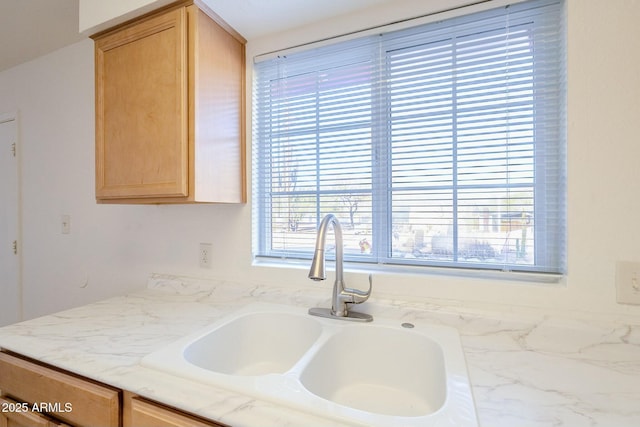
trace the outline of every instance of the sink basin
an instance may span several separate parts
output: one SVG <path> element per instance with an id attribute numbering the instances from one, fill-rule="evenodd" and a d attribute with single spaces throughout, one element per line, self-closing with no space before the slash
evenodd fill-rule
<path id="1" fill-rule="evenodd" d="M 372 323 L 355 324 L 338 320 L 309 316 L 304 308 L 271 304 L 255 303 L 235 312 L 208 327 L 143 358 L 142 365 L 188 379 L 232 390 L 354 425 L 378 426 L 401 425 L 405 427 L 432 426 L 454 426 L 477 427 L 477 420 L 459 336 L 455 329 L 421 322 L 403 323 L 397 320 L 375 318 Z"/>
<path id="2" fill-rule="evenodd" d="M 187 362 L 207 370 L 224 374 L 249 376 L 264 375 L 271 373 L 283 373 L 291 369 L 294 365 L 318 338 L 322 331 L 321 325 L 312 319 L 286 313 L 263 313 L 249 313 L 219 327 L 201 337 L 185 348 L 184 357 Z"/>
<path id="3" fill-rule="evenodd" d="M 349 327 L 331 337 L 313 357 L 302 372 L 300 379 L 303 386 L 315 395 L 344 406 L 379 414 L 412 417 L 433 413 L 440 409 L 446 401 L 446 381 L 444 355 L 439 345 L 434 341 L 424 336 L 408 331 L 380 327 L 368 328 Z"/>

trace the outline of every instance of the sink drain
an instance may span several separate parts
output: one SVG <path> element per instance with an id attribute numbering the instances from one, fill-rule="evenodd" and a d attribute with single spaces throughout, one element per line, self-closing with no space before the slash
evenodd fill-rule
<path id="1" fill-rule="evenodd" d="M 416 327 L 414 325 L 414 324 L 406 322 L 404 323 L 403 323 L 400 325 L 404 328 L 408 328 L 408 329 Z"/>

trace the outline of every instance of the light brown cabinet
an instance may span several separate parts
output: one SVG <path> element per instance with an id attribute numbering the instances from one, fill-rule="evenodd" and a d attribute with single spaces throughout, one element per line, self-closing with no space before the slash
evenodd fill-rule
<path id="1" fill-rule="evenodd" d="M 121 391 L 92 381 L 45 366 L 14 354 L 0 353 L 0 395 L 5 403 L 0 414 L 0 426 L 10 426 L 33 425 L 52 426 L 70 424 L 76 426 L 90 426 L 119 427 L 121 418 Z"/>
<path id="2" fill-rule="evenodd" d="M 181 2 L 155 13 L 94 36 L 95 47 L 96 118 L 96 199 L 104 203 L 242 203 L 246 201 L 244 128 L 245 116 L 245 41 L 203 5 Z"/>
<path id="3" fill-rule="evenodd" d="M 225 427 L 224 425 L 215 423 L 165 406 L 125 392 L 125 406 L 124 427 L 155 427 L 159 426 L 168 427 Z"/>

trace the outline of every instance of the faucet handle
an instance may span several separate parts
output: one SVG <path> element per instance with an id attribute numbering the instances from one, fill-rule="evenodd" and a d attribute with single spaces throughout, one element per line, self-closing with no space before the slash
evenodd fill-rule
<path id="1" fill-rule="evenodd" d="M 370 297 L 372 290 L 372 276 L 370 273 L 368 277 L 369 283 L 369 287 L 367 291 L 362 291 L 357 289 L 349 288 L 344 287 L 343 295 L 350 297 L 350 301 L 346 302 L 354 304 L 359 304 L 364 302 Z"/>

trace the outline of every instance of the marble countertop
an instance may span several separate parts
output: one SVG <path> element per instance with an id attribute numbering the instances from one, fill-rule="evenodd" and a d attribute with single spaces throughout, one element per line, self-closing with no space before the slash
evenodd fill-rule
<path id="1" fill-rule="evenodd" d="M 482 427 L 600 426 L 605 427 L 638 427 L 640 421 L 640 320 L 595 320 L 480 310 L 470 310 L 461 305 L 429 304 L 371 297 L 366 309 L 375 316 L 405 320 L 424 320 L 457 328 L 460 333 L 474 395 L 479 422 Z M 184 336 L 208 325 L 229 313 L 251 302 L 274 302 L 306 307 L 329 304 L 327 287 L 296 290 L 256 284 L 243 284 L 158 275 L 152 275 L 146 290 L 65 311 L 40 318 L 0 328 L 0 347 L 167 404 L 210 419 L 237 427 L 249 426 L 276 427 L 311 425 L 333 426 L 343 425 L 276 404 L 179 378 L 140 366 L 143 357 Z"/>

